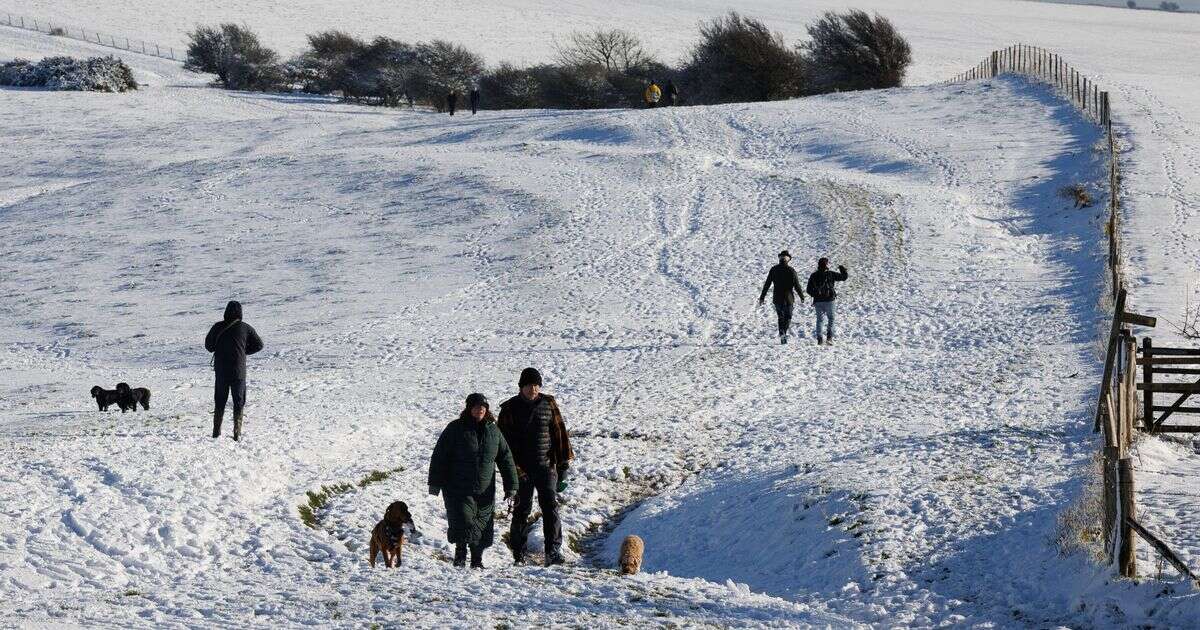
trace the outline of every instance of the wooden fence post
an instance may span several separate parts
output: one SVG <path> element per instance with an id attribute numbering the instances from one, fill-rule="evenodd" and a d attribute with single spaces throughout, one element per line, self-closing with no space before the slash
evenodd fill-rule
<path id="1" fill-rule="evenodd" d="M 999 52 L 994 50 L 991 54 L 991 77 L 995 78 L 998 74 L 999 64 L 998 66 L 999 58 Z"/>
<path id="2" fill-rule="evenodd" d="M 1109 390 L 1112 378 L 1118 345 L 1118 336 L 1121 324 L 1121 315 L 1124 311 L 1124 307 L 1127 295 L 1125 289 L 1120 289 L 1114 307 L 1113 321 L 1108 342 L 1102 380 L 1095 418 L 1094 432 L 1100 431 L 1102 413 L 1106 406 L 1105 397 Z"/>
<path id="3" fill-rule="evenodd" d="M 1118 520 L 1118 473 L 1119 449 L 1114 446 L 1106 446 L 1103 450 L 1103 481 L 1104 487 L 1103 538 L 1107 560 L 1110 565 L 1116 561 L 1118 554 L 1116 543 L 1120 532 Z"/>
<path id="4" fill-rule="evenodd" d="M 1120 502 L 1120 539 L 1119 560 L 1120 572 L 1123 577 L 1130 578 L 1137 578 L 1134 532 L 1127 521 L 1136 519 L 1136 511 L 1134 494 L 1135 488 L 1134 484 L 1132 458 L 1126 457 L 1120 459 L 1118 465 Z"/>
<path id="5" fill-rule="evenodd" d="M 1131 335 L 1127 334 L 1125 340 L 1126 348 L 1127 366 L 1124 385 L 1124 396 L 1126 401 L 1124 423 L 1122 430 L 1123 443 L 1118 445 L 1123 454 L 1132 446 L 1137 403 L 1136 388 L 1137 356 L 1137 346 L 1136 341 Z"/>
<path id="6" fill-rule="evenodd" d="M 1152 351 L 1152 341 L 1150 337 L 1145 337 L 1143 340 L 1142 350 L 1143 368 L 1143 378 L 1144 388 L 1143 395 L 1144 417 L 1144 430 L 1149 433 L 1153 433 L 1153 393 L 1152 388 L 1153 380 Z"/>

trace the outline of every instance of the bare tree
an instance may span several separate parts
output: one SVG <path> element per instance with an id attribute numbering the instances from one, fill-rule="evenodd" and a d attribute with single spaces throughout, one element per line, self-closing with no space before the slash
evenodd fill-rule
<path id="1" fill-rule="evenodd" d="M 564 43 L 555 42 L 559 63 L 564 66 L 600 65 L 610 72 L 628 72 L 643 69 L 655 63 L 654 57 L 647 51 L 638 37 L 630 32 L 618 29 L 598 29 L 591 32 L 573 32 Z"/>

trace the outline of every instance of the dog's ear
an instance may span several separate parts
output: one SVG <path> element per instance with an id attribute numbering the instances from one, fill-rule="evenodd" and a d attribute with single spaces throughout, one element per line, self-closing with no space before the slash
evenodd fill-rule
<path id="1" fill-rule="evenodd" d="M 91 396 L 95 398 L 99 396 L 99 394 L 104 390 L 99 386 L 94 386 L 90 391 Z"/>

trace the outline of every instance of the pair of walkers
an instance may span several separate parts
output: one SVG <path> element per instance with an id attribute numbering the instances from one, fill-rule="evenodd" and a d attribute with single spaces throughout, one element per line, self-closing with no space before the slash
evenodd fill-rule
<path id="1" fill-rule="evenodd" d="M 812 297 L 816 321 L 814 334 L 818 344 L 832 344 L 834 336 L 834 304 L 836 297 L 835 283 L 848 280 L 848 272 L 844 266 L 838 265 L 838 272 L 830 271 L 828 258 L 822 257 L 818 262 L 818 269 L 810 275 L 803 293 L 797 271 L 790 266 L 791 254 L 785 250 L 779 253 L 779 263 L 771 268 L 760 294 L 759 303 L 764 303 L 768 290 L 773 289 L 773 302 L 778 318 L 778 329 L 781 343 L 785 345 L 793 314 L 794 300 L 793 292 L 803 302 L 805 293 Z"/>
<path id="2" fill-rule="evenodd" d="M 442 431 L 431 457 L 428 478 L 430 495 L 442 495 L 447 514 L 448 540 L 455 545 L 454 566 L 465 566 L 469 550 L 471 568 L 482 568 L 483 551 L 493 543 L 495 500 L 495 473 L 498 468 L 502 479 L 504 500 L 513 500 L 509 541 L 515 564 L 524 565 L 529 521 L 535 491 L 543 525 L 546 565 L 564 563 L 558 495 L 566 489 L 567 472 L 573 455 L 564 421 L 554 397 L 541 393 L 542 377 L 536 368 L 526 368 L 518 378 L 519 393 L 501 404 L 498 418 L 492 414 L 487 397 L 478 393 L 469 395 L 461 415 Z"/>

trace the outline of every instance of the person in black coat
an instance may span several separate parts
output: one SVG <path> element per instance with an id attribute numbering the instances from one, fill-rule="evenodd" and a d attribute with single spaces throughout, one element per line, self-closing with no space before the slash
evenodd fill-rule
<path id="1" fill-rule="evenodd" d="M 801 283 L 794 268 L 789 265 L 791 258 L 789 251 L 785 250 L 779 253 L 779 263 L 771 268 L 762 289 L 759 300 L 760 305 L 764 303 L 767 292 L 773 285 L 773 302 L 778 318 L 778 327 L 781 344 L 787 344 L 787 336 L 793 313 L 794 300 L 793 293 L 803 301 L 804 297 L 801 287 Z"/>
<path id="2" fill-rule="evenodd" d="M 473 87 L 469 95 L 472 114 L 475 115 L 477 112 L 480 99 L 480 92 L 478 87 Z"/>
<path id="3" fill-rule="evenodd" d="M 456 90 L 451 90 L 447 95 L 446 99 L 449 115 L 452 116 L 455 114 L 458 96 Z"/>
<path id="4" fill-rule="evenodd" d="M 226 403 L 231 393 L 233 398 L 234 412 L 234 440 L 240 440 L 246 392 L 246 357 L 263 350 L 263 342 L 253 327 L 242 321 L 242 305 L 236 301 L 230 301 L 226 307 L 223 319 L 212 326 L 205 339 L 205 347 L 213 356 L 212 364 L 215 372 L 215 400 L 213 438 L 219 437 Z"/>
<path id="5" fill-rule="evenodd" d="M 449 542 L 456 544 L 454 566 L 465 566 L 467 550 L 471 552 L 471 568 L 482 568 L 483 551 L 493 543 L 494 530 L 495 472 L 500 471 L 506 500 L 513 498 L 519 486 L 518 475 L 510 449 L 491 412 L 489 402 L 483 394 L 475 393 L 467 397 L 465 407 L 458 419 L 450 423 L 440 435 L 431 458 L 428 477 L 430 495 L 442 493 L 447 515 Z"/>
<path id="6" fill-rule="evenodd" d="M 668 106 L 677 106 L 679 95 L 678 90 L 673 80 L 669 80 L 667 86 L 666 93 Z"/>

